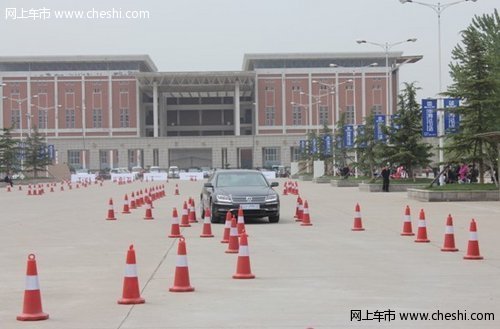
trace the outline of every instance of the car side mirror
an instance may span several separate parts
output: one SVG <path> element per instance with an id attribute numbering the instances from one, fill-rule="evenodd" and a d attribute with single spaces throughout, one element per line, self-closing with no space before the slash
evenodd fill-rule
<path id="1" fill-rule="evenodd" d="M 204 183 L 204 187 L 207 188 L 213 188 L 213 187 L 212 183 Z"/>
<path id="2" fill-rule="evenodd" d="M 271 187 L 275 187 L 279 186 L 279 183 L 277 182 L 272 182 L 271 185 Z"/>

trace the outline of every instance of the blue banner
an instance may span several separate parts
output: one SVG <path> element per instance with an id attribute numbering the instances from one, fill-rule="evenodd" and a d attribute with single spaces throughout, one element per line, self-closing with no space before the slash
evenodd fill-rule
<path id="1" fill-rule="evenodd" d="M 422 99 L 422 133 L 423 137 L 438 137 L 437 124 L 437 99 Z"/>
<path id="2" fill-rule="evenodd" d="M 453 111 L 446 111 L 445 109 L 445 116 L 444 120 L 445 126 L 445 132 L 448 133 L 455 133 L 459 131 L 460 118 L 459 114 Z M 447 109 L 454 109 L 460 106 L 460 100 L 457 98 L 448 98 L 444 99 L 444 108 Z"/>
<path id="3" fill-rule="evenodd" d="M 386 116 L 384 115 L 375 115 L 374 118 L 374 136 L 376 141 L 381 141 L 385 142 L 386 141 L 386 137 L 382 129 L 382 127 L 386 125 Z"/>
<path id="4" fill-rule="evenodd" d="M 53 144 L 50 144 L 47 146 L 49 158 L 52 160 L 55 160 L 55 148 Z"/>
<path id="5" fill-rule="evenodd" d="M 354 129 L 353 125 L 345 125 L 344 128 L 344 141 L 343 141 L 345 149 L 346 148 L 352 148 L 354 145 Z"/>
<path id="6" fill-rule="evenodd" d="M 327 135 L 323 136 L 323 144 L 324 148 L 323 153 L 325 156 L 329 156 L 332 155 L 332 136 L 330 135 Z"/>
<path id="7" fill-rule="evenodd" d="M 392 116 L 391 114 L 391 126 L 392 130 L 396 131 L 400 129 L 400 125 L 399 125 L 395 123 L 395 118 L 396 120 L 399 116 L 397 114 L 393 114 Z"/>
<path id="8" fill-rule="evenodd" d="M 302 154 L 306 153 L 307 149 L 307 140 L 300 140 L 299 143 L 299 150 L 300 154 Z"/>
<path id="9" fill-rule="evenodd" d="M 366 141 L 360 142 L 358 142 L 359 137 L 360 138 L 364 138 L 365 134 L 365 126 L 363 125 L 358 125 L 357 128 L 357 137 L 356 141 L 357 147 L 364 148 L 367 146 L 367 142 Z"/>
<path id="10" fill-rule="evenodd" d="M 311 139 L 311 143 L 310 154 L 316 154 L 318 150 L 317 147 L 317 141 L 316 137 L 315 137 Z"/>

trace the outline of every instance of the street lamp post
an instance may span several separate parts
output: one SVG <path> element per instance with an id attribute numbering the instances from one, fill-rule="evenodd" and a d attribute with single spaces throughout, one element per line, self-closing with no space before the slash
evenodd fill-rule
<path id="1" fill-rule="evenodd" d="M 374 45 L 380 47 L 384 49 L 385 55 L 386 77 L 386 106 L 388 115 L 393 115 L 392 103 L 392 99 L 389 98 L 389 87 L 390 89 L 389 82 L 389 63 L 388 59 L 389 51 L 394 46 L 409 42 L 415 42 L 418 40 L 415 38 L 411 38 L 409 39 L 392 43 L 384 42 L 386 43 L 378 43 L 365 40 L 355 40 L 359 45 L 364 43 Z"/>
<path id="2" fill-rule="evenodd" d="M 438 94 L 441 94 L 442 90 L 442 64 L 441 29 L 441 15 L 443 11 L 452 6 L 469 1 L 475 2 L 478 0 L 462 0 L 443 4 L 439 3 L 435 4 L 431 4 L 418 1 L 408 0 L 399 0 L 402 4 L 409 3 L 413 3 L 427 7 L 433 10 L 437 14 L 438 30 L 438 81 L 439 85 Z M 443 172 L 444 168 L 444 113 L 441 109 L 443 107 L 438 105 L 438 132 L 439 148 L 438 152 L 439 154 L 440 172 Z M 440 175 L 440 185 L 444 185 L 444 175 Z"/>

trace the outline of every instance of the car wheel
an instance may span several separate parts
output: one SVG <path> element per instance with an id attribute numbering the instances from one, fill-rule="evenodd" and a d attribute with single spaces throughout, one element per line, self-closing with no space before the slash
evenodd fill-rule
<path id="1" fill-rule="evenodd" d="M 220 223 L 220 219 L 216 216 L 215 208 L 213 204 L 211 204 L 211 223 Z"/>
<path id="2" fill-rule="evenodd" d="M 278 223 L 280 219 L 280 215 L 278 212 L 277 214 L 273 216 L 269 216 L 269 222 L 272 223 Z"/>

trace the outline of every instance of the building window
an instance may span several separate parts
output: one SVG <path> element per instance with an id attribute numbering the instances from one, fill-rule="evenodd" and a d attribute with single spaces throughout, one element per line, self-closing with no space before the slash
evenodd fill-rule
<path id="1" fill-rule="evenodd" d="M 292 113 L 293 125 L 302 125 L 302 108 L 298 106 L 293 106 L 292 109 Z"/>
<path id="2" fill-rule="evenodd" d="M 301 86 L 292 86 L 292 91 L 296 91 L 300 92 L 301 90 Z"/>
<path id="3" fill-rule="evenodd" d="M 109 151 L 107 150 L 99 150 L 100 168 L 101 170 L 108 169 L 109 169 L 109 160 L 108 162 Z"/>
<path id="4" fill-rule="evenodd" d="M 66 129 L 67 128 L 75 128 L 75 109 L 66 109 L 65 112 Z"/>
<path id="5" fill-rule="evenodd" d="M 153 149 L 153 166 L 159 166 L 159 149 Z"/>
<path id="6" fill-rule="evenodd" d="M 345 89 L 348 90 L 353 90 L 353 85 L 351 82 L 350 84 L 346 84 Z"/>
<path id="7" fill-rule="evenodd" d="M 279 165 L 281 164 L 280 155 L 280 148 L 278 147 L 270 147 L 266 148 L 262 148 L 263 156 L 263 166 L 266 168 L 270 168 L 274 165 Z"/>
<path id="8" fill-rule="evenodd" d="M 46 129 L 47 127 L 47 117 L 48 113 L 46 112 L 49 110 L 45 109 L 39 109 L 38 112 L 38 128 L 41 129 Z"/>
<path id="9" fill-rule="evenodd" d="M 271 126 L 275 125 L 275 108 L 270 106 L 269 106 L 265 108 L 265 125 Z"/>
<path id="10" fill-rule="evenodd" d="M 77 169 L 81 168 L 81 154 L 80 150 L 68 150 L 68 164 L 69 166 L 74 168 Z"/>
<path id="11" fill-rule="evenodd" d="M 355 110 L 353 105 L 349 105 L 347 106 L 346 107 L 346 113 L 345 118 L 346 124 L 351 125 L 355 124 L 354 120 L 354 116 Z"/>
<path id="12" fill-rule="evenodd" d="M 326 106 L 320 106 L 319 109 L 319 124 L 322 125 L 328 125 L 329 113 L 329 108 Z"/>
<path id="13" fill-rule="evenodd" d="M 372 114 L 375 115 L 379 115 L 383 114 L 382 111 L 382 105 L 373 105 L 371 109 Z"/>
<path id="14" fill-rule="evenodd" d="M 120 109 L 120 126 L 121 128 L 125 128 L 129 127 L 129 116 L 128 109 Z"/>
<path id="15" fill-rule="evenodd" d="M 21 110 L 19 109 L 15 109 L 17 110 L 11 110 L 11 120 L 12 128 L 16 129 L 20 129 L 20 124 Z"/>
<path id="16" fill-rule="evenodd" d="M 93 127 L 96 128 L 102 128 L 102 110 L 100 109 L 93 109 Z"/>
<path id="17" fill-rule="evenodd" d="M 290 149 L 291 158 L 291 162 L 296 162 L 300 160 L 300 148 L 295 146 L 292 146 Z"/>
<path id="18" fill-rule="evenodd" d="M 265 89 L 267 91 L 274 91 L 274 87 L 272 86 L 266 86 Z"/>

